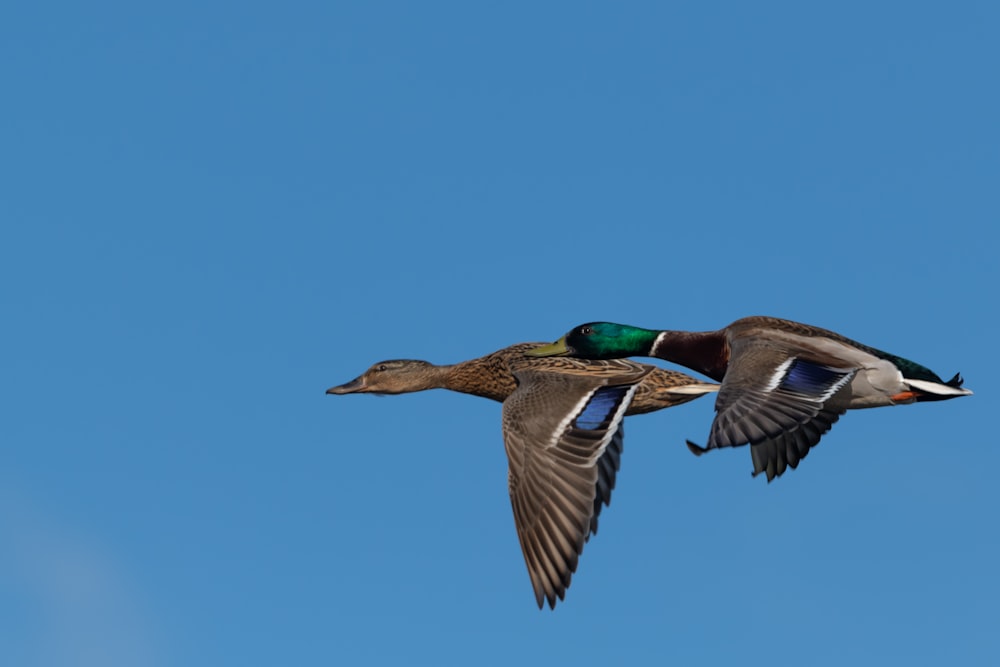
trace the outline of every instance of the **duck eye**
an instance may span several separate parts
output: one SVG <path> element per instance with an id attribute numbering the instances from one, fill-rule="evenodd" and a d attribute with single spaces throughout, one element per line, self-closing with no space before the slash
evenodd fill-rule
<path id="1" fill-rule="evenodd" d="M 387 368 L 386 364 L 380 364 L 377 368 L 376 370 L 379 371 L 385 371 L 388 369 Z"/>
<path id="2" fill-rule="evenodd" d="M 588 326 L 585 326 L 581 328 L 580 333 L 584 335 L 591 335 L 594 333 L 592 327 Z"/>

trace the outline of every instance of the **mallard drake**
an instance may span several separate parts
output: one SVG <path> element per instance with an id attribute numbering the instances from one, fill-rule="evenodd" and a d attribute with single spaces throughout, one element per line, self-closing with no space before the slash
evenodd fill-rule
<path id="1" fill-rule="evenodd" d="M 740 319 L 718 331 L 696 332 L 648 329 L 599 321 L 578 326 L 556 342 L 527 352 L 536 356 L 563 355 L 591 359 L 608 359 L 635 356 L 657 357 L 690 368 L 722 383 L 715 405 L 716 413 L 705 447 L 687 442 L 696 455 L 715 448 L 750 444 L 755 476 L 763 471 L 769 482 L 783 473 L 788 465 L 794 469 L 846 410 L 950 399 L 971 394 L 958 374 L 946 382 L 928 368 L 907 359 L 878 350 L 822 328 L 772 317 L 756 316 Z"/>
<path id="2" fill-rule="evenodd" d="M 680 373 L 624 360 L 593 361 L 560 357 L 546 358 L 527 357 L 524 353 L 542 343 L 521 343 L 457 365 L 439 366 L 420 360 L 388 360 L 374 364 L 358 378 L 327 390 L 328 394 L 374 393 L 395 394 L 442 388 L 502 401 L 502 429 L 509 466 L 508 483 L 517 533 L 539 607 L 554 607 L 565 595 L 585 542 L 597 531 L 599 510 L 610 502 L 623 445 L 622 417 L 678 405 L 719 389 L 716 384 L 702 382 Z"/>

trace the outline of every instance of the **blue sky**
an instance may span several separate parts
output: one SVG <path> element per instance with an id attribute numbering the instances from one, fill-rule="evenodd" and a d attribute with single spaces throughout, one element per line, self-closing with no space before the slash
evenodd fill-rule
<path id="1" fill-rule="evenodd" d="M 998 657 L 999 451 L 993 436 L 999 179 L 998 8 L 992 3 L 593 3 L 57 3 L 9 4 L 0 10 L 0 76 L 5 98 L 0 134 L 0 280 L 4 317 L 0 487 L 0 654 L 16 665 L 161 665 L 467 664 L 995 664 Z M 847 414 L 798 468 L 770 485 L 752 477 L 747 449 L 692 458 L 683 439 L 705 440 L 712 417 L 712 399 L 630 419 L 618 489 L 583 557 L 564 604 L 538 612 L 511 521 L 498 403 L 439 391 L 389 398 L 323 395 L 380 359 L 408 357 L 449 364 L 521 341 L 552 339 L 579 322 L 602 319 L 660 328 L 713 329 L 749 314 L 770 314 L 820 325 L 967 380 L 971 399 Z"/>

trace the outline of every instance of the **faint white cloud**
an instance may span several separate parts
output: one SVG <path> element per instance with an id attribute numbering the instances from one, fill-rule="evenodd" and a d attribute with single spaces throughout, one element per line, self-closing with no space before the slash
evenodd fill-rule
<path id="1" fill-rule="evenodd" d="M 0 480 L 0 590 L 5 591 L 2 616 L 13 620 L 6 631 L 0 629 L 0 651 L 9 656 L 17 656 L 17 663 L 42 667 L 154 667 L 159 664 L 148 614 L 139 602 L 134 582 L 129 581 L 109 550 L 92 536 L 81 535 L 46 513 L 25 493 L 7 480 Z"/>

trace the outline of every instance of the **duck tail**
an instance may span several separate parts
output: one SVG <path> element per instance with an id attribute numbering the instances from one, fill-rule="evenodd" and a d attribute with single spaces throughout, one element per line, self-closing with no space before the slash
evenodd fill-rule
<path id="1" fill-rule="evenodd" d="M 972 391 L 962 386 L 964 381 L 960 374 L 956 373 L 948 382 L 933 382 L 908 378 L 904 378 L 904 382 L 913 390 L 916 395 L 915 400 L 919 402 L 945 400 L 962 396 L 973 395 Z"/>
<path id="2" fill-rule="evenodd" d="M 961 373 L 956 373 L 951 379 L 944 384 L 951 387 L 957 388 L 961 388 L 964 381 L 960 374 Z"/>

